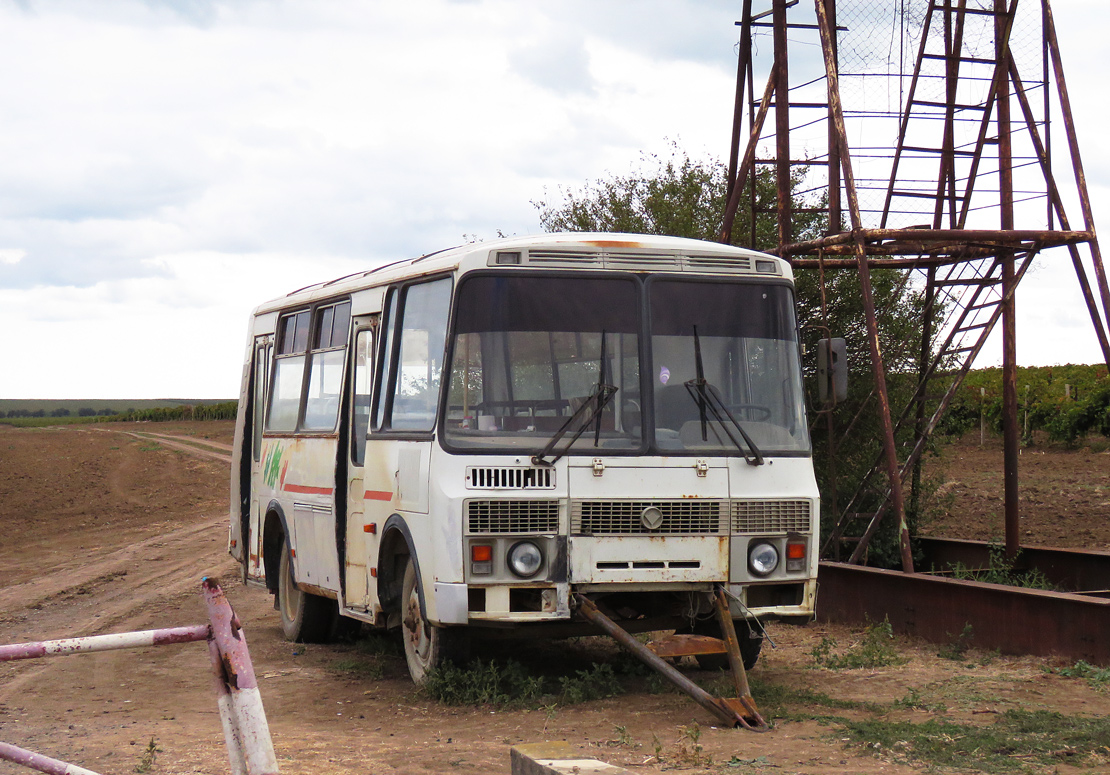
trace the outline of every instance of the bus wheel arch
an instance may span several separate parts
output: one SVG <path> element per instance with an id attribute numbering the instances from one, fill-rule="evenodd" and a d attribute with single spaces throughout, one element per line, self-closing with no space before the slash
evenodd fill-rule
<path id="1" fill-rule="evenodd" d="M 280 574 L 280 561 L 283 548 L 287 542 L 288 529 L 284 514 L 277 503 L 272 502 L 268 507 L 262 533 L 262 546 L 263 562 L 266 586 L 271 594 L 277 594 Z M 277 604 L 275 599 L 275 609 Z"/>
<path id="2" fill-rule="evenodd" d="M 403 517 L 394 513 L 388 518 L 382 531 L 382 536 L 378 550 L 378 595 L 382 608 L 388 612 L 397 612 L 401 610 L 405 568 L 410 561 L 414 564 L 418 579 L 420 570 L 411 533 Z M 422 612 L 426 613 L 426 609 L 422 587 L 419 591 Z"/>
<path id="3" fill-rule="evenodd" d="M 326 642 L 332 639 L 338 613 L 338 609 L 332 600 L 305 592 L 297 587 L 295 576 L 295 558 L 287 521 L 279 503 L 273 502 L 268 507 L 262 535 L 263 541 L 263 558 L 267 588 L 275 595 L 274 606 L 280 613 L 283 633 L 286 639 L 297 642 Z"/>
<path id="4" fill-rule="evenodd" d="M 398 616 L 406 660 L 410 676 L 417 685 L 423 684 L 430 671 L 446 663 L 464 663 L 469 654 L 469 630 L 464 627 L 446 627 L 433 624 L 428 619 L 425 593 L 419 560 L 407 525 L 401 516 L 394 514 L 387 520 L 379 550 L 378 567 L 379 598 L 384 609 Z"/>

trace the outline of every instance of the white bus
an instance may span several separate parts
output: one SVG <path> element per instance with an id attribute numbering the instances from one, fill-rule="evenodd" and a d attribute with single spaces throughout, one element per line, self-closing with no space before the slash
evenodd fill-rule
<path id="1" fill-rule="evenodd" d="M 582 593 L 631 632 L 665 628 L 710 635 L 718 628 L 712 595 L 720 584 L 729 594 L 745 662 L 754 664 L 760 644 L 748 625 L 751 618 L 812 619 L 816 600 L 818 499 L 805 413 L 791 268 L 784 260 L 744 249 L 693 240 L 637 235 L 572 233 L 470 244 L 301 289 L 258 307 L 251 318 L 240 396 L 231 487 L 230 553 L 242 563 L 243 579 L 274 592 L 285 635 L 292 640 L 324 641 L 350 622 L 401 628 L 408 665 L 415 682 L 443 661 L 461 659 L 474 627 L 571 634 L 577 621 L 575 595 Z"/>

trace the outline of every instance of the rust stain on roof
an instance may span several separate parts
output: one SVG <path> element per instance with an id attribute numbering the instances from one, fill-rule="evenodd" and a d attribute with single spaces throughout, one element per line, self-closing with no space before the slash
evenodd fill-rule
<path id="1" fill-rule="evenodd" d="M 642 248 L 646 246 L 641 242 L 635 241 L 606 240 L 594 240 L 590 241 L 584 241 L 583 244 L 591 245 L 604 248 Z"/>

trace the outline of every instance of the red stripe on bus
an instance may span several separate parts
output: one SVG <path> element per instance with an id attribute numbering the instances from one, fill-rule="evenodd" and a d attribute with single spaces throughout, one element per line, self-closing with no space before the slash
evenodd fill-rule
<path id="1" fill-rule="evenodd" d="M 367 490 L 364 494 L 364 499 L 370 500 L 391 501 L 393 497 L 393 493 L 389 491 L 379 491 Z"/>
<path id="2" fill-rule="evenodd" d="M 288 492 L 303 494 L 332 495 L 335 488 L 309 486 L 292 484 L 284 484 L 283 489 Z"/>

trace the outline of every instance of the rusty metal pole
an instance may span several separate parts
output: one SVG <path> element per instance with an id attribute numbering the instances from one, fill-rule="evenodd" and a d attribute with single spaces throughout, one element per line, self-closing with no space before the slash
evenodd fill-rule
<path id="1" fill-rule="evenodd" d="M 242 772 L 248 775 L 277 775 L 278 765 L 245 637 L 238 619 L 215 578 L 204 578 L 202 582 L 202 591 L 211 624 L 211 650 L 216 680 L 221 681 L 228 693 L 219 692 L 218 699 L 226 739 L 229 744 L 229 762 L 236 775 Z"/>
<path id="2" fill-rule="evenodd" d="M 837 484 L 838 468 L 836 464 L 837 446 L 836 441 L 834 412 L 831 408 L 825 411 L 828 478 L 828 498 L 822 498 L 823 512 L 831 502 L 829 513 L 839 514 L 839 497 Z M 818 252 L 818 261 L 819 283 L 821 305 L 821 320 L 827 335 L 832 336 L 829 328 L 825 274 L 823 262 L 823 252 Z M 833 530 L 838 539 L 833 542 L 834 559 L 840 561 L 840 540 L 837 534 L 839 526 Z M 833 409 L 836 403 L 835 391 L 833 391 Z"/>
<path id="3" fill-rule="evenodd" d="M 774 91 L 776 67 L 772 65 L 772 71 L 770 75 L 757 113 L 752 119 L 748 142 L 743 159 L 738 167 L 739 171 L 738 175 L 746 174 L 749 169 L 753 170 L 751 190 L 754 196 L 757 176 L 754 173 L 754 159 L 757 145 L 769 108 L 771 99 Z M 734 185 L 723 215 L 719 241 L 728 245 L 731 241 L 731 232 L 743 187 L 739 185 Z M 754 226 L 751 233 L 754 244 Z"/>
<path id="4" fill-rule="evenodd" d="M 206 640 L 210 634 L 210 628 L 207 624 L 183 627 L 121 633 L 4 645 L 0 646 L 0 662 L 52 656 L 57 656 L 185 643 Z"/>
<path id="5" fill-rule="evenodd" d="M 1056 84 L 1078 192 L 1086 230 L 1092 234 L 1091 247 L 1093 268 L 1102 302 L 1104 315 L 1110 322 L 1110 288 L 1103 264 L 1097 237 L 1094 237 L 1095 227 L 1082 159 L 1080 155 L 1070 100 L 1065 81 L 1061 56 L 1050 4 L 1046 1 L 1044 7 L 1044 17 L 1047 22 L 1045 32 L 1048 42 Z M 1110 369 L 1110 358 L 1106 364 Z"/>
<path id="6" fill-rule="evenodd" d="M 840 233 L 843 229 L 843 219 L 841 197 L 841 167 L 840 146 L 836 139 L 835 128 L 830 104 L 828 120 L 828 198 L 829 220 L 826 234 Z M 830 44 L 834 66 L 838 67 L 838 52 L 836 30 L 836 7 L 835 0 L 823 0 L 832 33 L 830 37 Z"/>
<path id="7" fill-rule="evenodd" d="M 0 761 L 8 761 L 50 775 L 99 775 L 96 772 L 6 743 L 0 742 Z"/>
<path id="8" fill-rule="evenodd" d="M 577 593 L 575 597 L 579 605 L 578 611 L 589 621 L 594 624 L 677 687 L 705 709 L 730 726 L 736 726 L 745 723 L 742 714 L 721 700 L 710 695 L 699 686 L 688 679 L 607 617 L 587 597 Z"/>
<path id="9" fill-rule="evenodd" d="M 1023 113 L 1030 138 L 1045 177 L 1050 209 L 1058 216 L 1061 229 L 1070 232 L 1071 226 L 1051 168 L 1050 152 L 1047 146 L 1047 125 L 1045 141 L 1041 139 L 1021 78 L 1012 59 L 1009 64 L 1016 95 Z M 1087 307 L 1105 361 L 1110 367 L 1110 341 L 1107 336 L 1107 331 L 1076 245 L 1069 243 L 1068 248 L 1079 285 Z"/>
<path id="10" fill-rule="evenodd" d="M 733 187 L 744 183 L 738 178 L 740 145 L 745 103 L 745 88 L 746 76 L 751 64 L 751 10 L 752 0 L 744 0 L 739 45 L 734 108 L 726 200 L 731 199 Z"/>
<path id="11" fill-rule="evenodd" d="M 815 0 L 826 70 L 829 100 L 841 154 L 845 186 L 848 199 L 862 297 L 865 311 L 869 346 L 881 425 L 885 465 L 890 489 L 890 502 L 899 521 L 900 548 L 903 572 L 914 573 L 908 526 L 906 521 L 901 478 L 897 457 L 893 426 L 877 327 L 877 322 L 859 204 L 847 140 L 836 65 L 832 55 L 831 37 L 836 33 L 830 26 L 824 3 L 819 0 Z M 860 541 L 849 562 L 858 563 L 866 549 L 866 542 Z"/>
<path id="12" fill-rule="evenodd" d="M 922 320 L 922 333 L 919 353 L 918 368 L 919 387 L 915 410 L 915 448 L 922 443 L 925 433 L 925 415 L 930 362 L 932 353 L 932 320 L 936 301 L 935 297 L 936 267 L 929 267 L 926 271 L 925 299 Z M 911 490 L 911 507 L 920 525 L 921 500 L 922 462 L 919 456 L 913 467 Z"/>
<path id="13" fill-rule="evenodd" d="M 790 143 L 789 104 L 787 13 L 787 0 L 772 0 L 773 15 L 774 60 L 776 72 L 775 94 L 776 140 L 777 234 L 779 249 L 792 242 L 792 199 Z"/>
<path id="14" fill-rule="evenodd" d="M 1014 248 L 1003 248 L 998 252 L 1002 265 L 1002 285 L 1004 296 L 1002 313 L 1003 333 L 1003 408 L 1005 552 L 1007 558 L 1014 559 L 1020 551 L 1019 479 L 1018 474 L 1020 436 L 1016 380 L 1016 294 L 1012 292 L 1015 281 Z M 1001 229 L 1008 230 L 1014 229 L 1014 206 L 1009 76 L 1009 50 L 1006 32 L 1006 0 L 994 0 L 995 19 L 996 65 L 1003 73 L 995 81 L 998 86 L 996 127 L 997 125 L 1000 187 Z"/>

